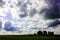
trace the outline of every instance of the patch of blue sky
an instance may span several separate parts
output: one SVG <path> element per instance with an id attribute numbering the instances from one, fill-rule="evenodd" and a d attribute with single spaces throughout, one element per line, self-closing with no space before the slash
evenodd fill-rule
<path id="1" fill-rule="evenodd" d="M 7 26 L 9 27 L 4 27 L 4 30 L 9 31 L 17 31 L 16 28 L 12 27 L 11 27 Z"/>
<path id="2" fill-rule="evenodd" d="M 12 15 L 11 14 L 7 14 L 6 18 L 9 20 L 13 19 L 12 18 Z"/>
<path id="3" fill-rule="evenodd" d="M 12 14 L 10 10 L 7 12 L 3 12 L 6 14 L 5 19 L 12 20 Z"/>
<path id="4" fill-rule="evenodd" d="M 4 17 L 4 19 L 9 20 L 15 22 L 22 22 L 24 20 L 19 19 L 21 20 L 18 19 L 17 21 L 17 19 L 12 17 L 12 14 L 10 10 L 7 12 L 3 12 L 7 15 Z M 26 14 L 22 16 L 28 15 Z"/>
<path id="5" fill-rule="evenodd" d="M 4 26 L 4 30 L 9 31 L 17 31 L 17 28 L 13 27 L 11 22 L 10 21 L 6 21 L 8 22 L 5 22 Z"/>
<path id="6" fill-rule="evenodd" d="M 10 12 L 3 12 L 6 13 L 6 16 L 0 16 L 0 18 L 4 18 L 5 20 L 9 20 L 15 22 L 22 22 L 22 20 L 18 19 L 12 17 L 12 13 Z"/>

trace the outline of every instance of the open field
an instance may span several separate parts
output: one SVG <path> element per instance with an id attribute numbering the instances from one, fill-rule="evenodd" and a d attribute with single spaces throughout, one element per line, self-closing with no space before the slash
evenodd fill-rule
<path id="1" fill-rule="evenodd" d="M 0 40 L 59 40 L 60 38 L 60 36 L 58 35 L 52 36 L 40 35 L 0 35 Z"/>

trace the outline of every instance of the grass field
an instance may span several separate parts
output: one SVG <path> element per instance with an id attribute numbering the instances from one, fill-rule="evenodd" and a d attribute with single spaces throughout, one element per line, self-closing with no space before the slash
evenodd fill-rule
<path id="1" fill-rule="evenodd" d="M 52 36 L 40 35 L 0 35 L 0 40 L 59 40 L 60 39 L 60 35 L 59 37 L 58 35 Z"/>

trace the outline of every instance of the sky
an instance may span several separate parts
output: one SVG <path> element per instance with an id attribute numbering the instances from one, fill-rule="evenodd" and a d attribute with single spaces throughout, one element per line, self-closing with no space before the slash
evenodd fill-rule
<path id="1" fill-rule="evenodd" d="M 18 35 L 25 34 L 33 34 L 38 32 L 39 31 L 48 31 L 46 32 L 51 31 L 55 33 L 53 34 L 60 34 L 60 30 L 59 32 L 60 28 L 59 25 L 60 27 L 60 18 L 59 20 L 60 16 L 59 12 L 60 14 L 59 9 L 59 5 L 60 1 L 59 0 L 55 1 L 57 0 L 50 1 L 52 0 L 0 0 L 0 35 L 5 35 L 3 34 L 8 35 L 16 35 L 20 34 Z M 58 1 L 59 1 L 59 2 L 58 3 Z"/>

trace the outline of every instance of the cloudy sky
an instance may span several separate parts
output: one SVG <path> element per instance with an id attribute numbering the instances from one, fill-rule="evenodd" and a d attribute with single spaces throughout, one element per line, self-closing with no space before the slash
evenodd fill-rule
<path id="1" fill-rule="evenodd" d="M 59 20 L 60 16 L 59 7 L 60 1 L 59 0 L 55 1 L 57 0 L 0 0 L 0 32 L 1 36 L 3 34 L 10 34 L 8 35 L 12 34 L 12 35 L 16 34 L 14 35 L 19 34 L 33 34 L 38 32 L 36 31 L 48 31 L 46 32 L 51 31 L 55 33 L 53 34 L 60 34 L 60 30 L 59 32 L 60 28 L 59 25 L 60 27 L 60 18 Z"/>

